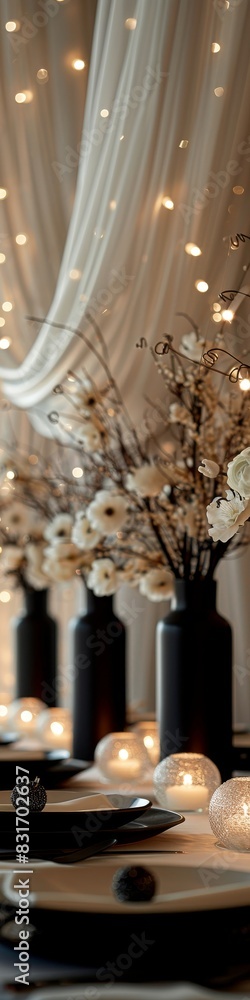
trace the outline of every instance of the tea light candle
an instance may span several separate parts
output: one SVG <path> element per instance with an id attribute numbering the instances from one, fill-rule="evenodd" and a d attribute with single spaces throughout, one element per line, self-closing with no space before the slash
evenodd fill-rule
<path id="1" fill-rule="evenodd" d="M 218 839 L 218 846 L 224 847 L 234 851 L 240 851 L 245 852 L 250 851 L 250 777 L 236 777 L 225 782 L 214 792 L 209 805 L 209 820 L 212 831 Z"/>
<path id="2" fill-rule="evenodd" d="M 140 778 L 149 771 L 150 761 L 142 740 L 135 732 L 125 732 L 109 733 L 96 745 L 94 758 L 100 772 L 103 777 L 112 782 L 116 781 L 120 783 Z"/>
<path id="3" fill-rule="evenodd" d="M 209 791 L 207 786 L 193 784 L 193 780 L 192 775 L 187 773 L 183 778 L 183 783 L 173 786 L 166 787 L 166 801 L 168 809 L 188 811 L 205 810 L 208 805 Z"/>
<path id="4" fill-rule="evenodd" d="M 155 769 L 153 778 L 156 800 L 165 808 L 175 811 L 207 811 L 212 794 L 221 782 L 221 776 L 215 764 L 204 755 L 196 753 L 171 754 L 159 763 Z"/>

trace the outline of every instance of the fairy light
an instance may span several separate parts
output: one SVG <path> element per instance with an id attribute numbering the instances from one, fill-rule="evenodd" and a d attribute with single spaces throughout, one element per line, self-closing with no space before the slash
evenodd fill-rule
<path id="1" fill-rule="evenodd" d="M 170 197 L 166 196 L 162 201 L 162 206 L 169 210 L 173 210 L 174 208 L 174 203 Z"/>
<path id="2" fill-rule="evenodd" d="M 16 241 L 17 245 L 25 245 L 27 242 L 27 237 L 25 234 L 19 233 L 21 234 L 17 234 L 15 238 L 15 243 Z"/>
<path id="3" fill-rule="evenodd" d="M 13 305 L 10 301 L 6 301 L 2 303 L 2 308 L 4 312 L 10 312 L 12 310 L 13 306 Z"/>
<path id="4" fill-rule="evenodd" d="M 45 83 L 48 81 L 49 77 L 49 75 L 47 69 L 42 67 L 37 72 L 36 76 L 39 83 Z"/>
<path id="5" fill-rule="evenodd" d="M 221 312 L 221 316 L 224 321 L 229 322 L 231 323 L 234 318 L 234 314 L 232 310 L 228 309 L 226 309 Z"/>
<path id="6" fill-rule="evenodd" d="M 7 603 L 10 601 L 11 597 L 10 593 L 7 591 L 3 591 L 1 592 L 0 593 L 0 599 L 1 603 Z"/>
<path id="7" fill-rule="evenodd" d="M 0 338 L 0 348 L 1 350 L 5 350 L 8 349 L 11 343 L 11 342 L 10 338 L 6 337 L 2 337 L 4 338 Z"/>
<path id="8" fill-rule="evenodd" d="M 14 20 L 6 22 L 5 26 L 5 30 L 10 33 L 17 31 L 20 29 L 20 22 L 16 20 Z"/>
<path id="9" fill-rule="evenodd" d="M 5 319 L 2 317 L 0 317 L 0 327 L 3 327 L 5 324 Z"/>
<path id="10" fill-rule="evenodd" d="M 25 103 L 30 103 L 33 99 L 33 95 L 32 91 L 28 90 L 24 90 L 26 91 L 16 93 L 15 98 L 16 103 L 20 104 Z"/>
<path id="11" fill-rule="evenodd" d="M 77 71 L 82 71 L 85 67 L 86 64 L 85 64 L 84 60 L 80 59 L 81 58 L 77 58 L 72 61 L 72 67 Z"/>
<path id="12" fill-rule="evenodd" d="M 9 480 L 13 480 L 15 477 L 15 472 L 12 470 L 8 470 L 6 474 L 6 478 Z"/>
<path id="13" fill-rule="evenodd" d="M 107 108 L 103 108 L 100 112 L 100 116 L 103 118 L 107 118 L 109 115 L 109 110 Z"/>
<path id="14" fill-rule="evenodd" d="M 79 280 L 81 276 L 81 271 L 77 269 L 71 269 L 69 273 L 69 276 L 71 280 Z"/>
<path id="15" fill-rule="evenodd" d="M 195 282 L 195 286 L 198 291 L 202 293 L 204 293 L 208 290 L 209 286 L 207 282 L 201 279 L 199 279 Z"/>
<path id="16" fill-rule="evenodd" d="M 221 313 L 217 312 L 214 312 L 212 316 L 212 320 L 216 323 L 221 323 Z"/>
<path id="17" fill-rule="evenodd" d="M 219 52 L 221 47 L 218 42 L 213 42 L 211 46 L 211 50 L 214 54 Z"/>
<path id="18" fill-rule="evenodd" d="M 4 253 L 0 253 L 0 264 L 5 262 L 6 258 L 6 255 Z"/>
<path id="19" fill-rule="evenodd" d="M 81 478 L 83 475 L 83 469 L 80 467 L 74 467 L 72 470 L 72 476 L 77 479 L 77 478 Z"/>
<path id="20" fill-rule="evenodd" d="M 114 211 L 115 210 L 117 206 L 117 202 L 114 199 L 109 202 L 109 207 L 111 211 Z"/>
<path id="21" fill-rule="evenodd" d="M 62 724 L 62 723 L 55 721 L 50 724 L 50 728 L 51 732 L 55 735 L 61 735 L 63 732 L 64 728 Z"/>
<path id="22" fill-rule="evenodd" d="M 182 139 L 179 144 L 179 148 L 184 149 L 185 147 L 186 149 L 189 143 L 189 140 L 187 139 Z"/>
<path id="23" fill-rule="evenodd" d="M 197 256 L 201 256 L 202 252 L 199 246 L 191 242 L 188 242 L 185 246 L 185 252 L 189 255 L 196 257 Z"/>
<path id="24" fill-rule="evenodd" d="M 224 88 L 222 87 L 217 87 L 214 89 L 214 93 L 216 97 L 219 97 L 223 96 L 224 92 Z"/>
<path id="25" fill-rule="evenodd" d="M 239 375 L 239 389 L 244 392 L 245 392 L 250 390 L 250 376 L 247 378 L 241 378 Z"/>
<path id="26" fill-rule="evenodd" d="M 3 187 L 0 187 L 0 200 L 4 200 L 7 196 L 7 189 Z"/>
<path id="27" fill-rule="evenodd" d="M 136 29 L 137 24 L 137 20 L 134 18 L 127 18 L 125 21 L 125 27 L 126 29 L 131 31 Z"/>
<path id="28" fill-rule="evenodd" d="M 244 187 L 240 185 L 235 185 L 233 188 L 233 193 L 237 195 L 242 195 L 244 192 Z"/>
<path id="29" fill-rule="evenodd" d="M 216 312 L 221 312 L 221 305 L 219 303 L 215 302 L 214 302 L 212 307 L 215 313 Z"/>

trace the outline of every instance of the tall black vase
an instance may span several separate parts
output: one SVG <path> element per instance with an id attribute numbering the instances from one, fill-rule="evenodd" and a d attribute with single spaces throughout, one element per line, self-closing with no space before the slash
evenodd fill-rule
<path id="1" fill-rule="evenodd" d="M 213 761 L 220 771 L 222 782 L 232 777 L 232 630 L 230 624 L 216 611 L 216 581 L 205 578 L 199 582 L 176 580 L 175 593 L 175 607 L 156 627 L 156 710 L 159 726 L 161 760 L 176 752 L 193 752 L 202 753 Z"/>
<path id="2" fill-rule="evenodd" d="M 85 613 L 73 619 L 70 624 L 72 638 L 74 665 L 75 672 L 73 698 L 73 757 L 92 762 L 96 745 L 102 737 L 111 732 L 124 730 L 126 719 L 126 633 L 125 626 L 114 613 L 112 596 L 98 597 L 91 591 L 86 588 L 87 609 Z"/>
<path id="3" fill-rule="evenodd" d="M 40 590 L 30 589 L 23 590 L 24 608 L 20 615 L 13 620 L 14 656 L 16 676 L 16 698 L 34 697 L 41 700 L 49 707 L 55 707 L 57 703 L 56 696 L 58 626 L 56 620 L 49 614 L 47 608 L 49 593 L 47 589 Z"/>

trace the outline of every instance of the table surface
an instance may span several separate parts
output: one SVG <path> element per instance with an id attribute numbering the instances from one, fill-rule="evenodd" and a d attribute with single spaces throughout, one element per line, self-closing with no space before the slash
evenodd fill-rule
<path id="1" fill-rule="evenodd" d="M 119 865 L 140 864 L 147 866 L 154 863 L 165 867 L 173 864 L 196 867 L 204 874 L 204 886 L 206 886 L 207 871 L 225 869 L 250 873 L 250 852 L 231 852 L 218 847 L 211 829 L 207 813 L 183 813 L 185 822 L 156 836 L 132 844 L 118 845 L 106 850 L 107 865 L 111 864 L 111 857 L 119 859 Z M 140 784 L 114 785 L 102 780 L 97 767 L 93 765 L 65 781 L 62 786 L 64 795 L 66 790 L 73 796 L 101 792 L 107 795 L 110 791 L 138 795 L 150 799 L 152 805 L 160 806 L 155 797 L 152 774 L 147 776 Z M 250 997 L 250 947 L 249 950 L 249 966 L 228 971 L 228 980 L 224 975 L 218 987 L 223 997 L 235 994 L 243 994 L 245 1000 Z M 46 964 L 46 955 L 45 964 L 35 960 L 38 981 L 49 979 L 56 981 L 67 979 L 67 964 L 59 966 L 55 963 L 54 970 L 50 962 Z M 0 878 L 0 904 L 1 902 L 1 880 L 8 864 L 1 865 Z M 91 862 L 93 866 L 93 876 L 96 871 L 97 859 L 93 858 Z M 0 939 L 0 955 L 6 944 Z M 75 981 L 80 977 L 80 971 L 75 969 Z M 9 991 L 11 987 L 10 979 L 6 979 Z M 2 959 L 3 967 L 6 960 L 3 953 Z M 60 789 L 57 789 L 57 800 L 60 796 Z M 248 920 L 249 922 L 249 907 L 246 907 Z M 174 856 L 169 851 L 179 851 Z M 96 997 L 103 994 L 96 991 Z M 71 982 L 74 977 L 71 970 Z M 0 979 L 0 983 L 5 981 Z"/>

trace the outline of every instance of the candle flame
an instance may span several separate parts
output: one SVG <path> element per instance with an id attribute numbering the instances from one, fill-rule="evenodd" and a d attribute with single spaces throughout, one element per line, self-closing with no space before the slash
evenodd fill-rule
<path id="1" fill-rule="evenodd" d="M 248 812 L 248 805 L 245 803 L 243 803 L 243 809 L 244 817 L 247 817 L 249 815 Z"/>
<path id="2" fill-rule="evenodd" d="M 33 716 L 32 712 L 28 710 L 25 710 L 21 712 L 21 720 L 28 723 L 32 721 Z"/>
<path id="3" fill-rule="evenodd" d="M 127 760 L 129 755 L 127 749 L 123 748 L 121 748 L 118 753 L 118 757 L 122 760 Z"/>
<path id="4" fill-rule="evenodd" d="M 187 773 L 187 774 L 184 775 L 183 780 L 183 785 L 188 786 L 192 785 L 193 782 L 192 775 Z"/>
<path id="5" fill-rule="evenodd" d="M 153 740 L 152 736 L 148 735 L 146 736 L 145 736 L 143 741 L 146 748 L 148 749 L 153 748 L 154 744 L 154 740 Z"/>

